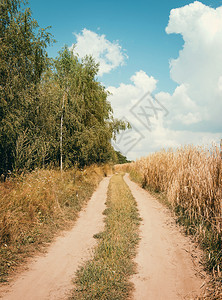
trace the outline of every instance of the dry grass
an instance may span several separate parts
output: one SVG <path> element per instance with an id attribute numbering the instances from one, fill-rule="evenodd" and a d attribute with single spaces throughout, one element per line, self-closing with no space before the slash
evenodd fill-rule
<path id="1" fill-rule="evenodd" d="M 193 234 L 202 246 L 206 254 L 206 258 L 205 262 L 207 267 L 219 281 L 221 287 L 222 251 L 222 240 L 221 236 L 222 232 L 222 161 L 219 148 L 213 146 L 210 150 L 199 147 L 188 146 L 174 151 L 163 151 L 152 154 L 131 164 L 127 164 L 122 167 L 126 171 L 130 171 L 132 177 L 135 181 L 140 182 L 143 187 L 162 195 L 165 195 L 169 205 L 173 208 L 177 215 L 179 222 L 185 225 L 187 232 Z M 216 290 L 220 294 L 222 300 L 222 290 Z M 117 169 L 122 168 L 118 165 Z"/>
<path id="2" fill-rule="evenodd" d="M 92 166 L 81 171 L 76 169 L 65 171 L 62 177 L 59 171 L 53 170 L 38 170 L 28 174 L 11 179 L 4 183 L 0 183 L 0 281 L 5 281 L 9 272 L 16 268 L 26 257 L 50 241 L 55 233 L 60 229 L 64 229 L 73 224 L 78 215 L 78 213 L 89 198 L 103 176 L 106 176 L 110 169 L 108 166 L 100 167 Z"/>

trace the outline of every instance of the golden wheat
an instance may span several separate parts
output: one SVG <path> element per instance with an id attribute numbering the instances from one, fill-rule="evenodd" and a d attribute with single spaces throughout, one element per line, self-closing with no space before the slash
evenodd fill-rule
<path id="1" fill-rule="evenodd" d="M 179 206 L 185 210 L 189 215 L 190 219 L 201 220 L 207 221 L 219 234 L 221 234 L 222 228 L 222 161 L 220 155 L 219 149 L 215 147 L 209 150 L 199 147 L 188 146 L 175 151 L 163 151 L 155 153 L 132 164 L 131 168 L 134 168 L 143 175 L 144 184 L 158 191 L 165 191 L 168 197 L 168 201 L 174 206 Z"/>
<path id="2" fill-rule="evenodd" d="M 204 237 L 209 240 L 208 244 L 209 256 L 212 256 L 212 249 L 209 248 L 215 243 L 215 256 L 211 260 L 211 267 L 220 274 L 221 263 L 222 259 L 221 248 L 222 218 L 222 161 L 219 148 L 213 145 L 210 149 L 201 147 L 187 146 L 176 150 L 162 151 L 154 153 L 133 163 L 122 166 L 117 166 L 117 170 L 121 168 L 122 170 L 134 173 L 134 179 L 136 174 L 140 179 L 142 186 L 150 189 L 156 192 L 162 192 L 167 196 L 167 200 L 171 205 L 181 216 L 185 216 L 191 227 L 195 227 L 195 233 L 200 236 Z"/>

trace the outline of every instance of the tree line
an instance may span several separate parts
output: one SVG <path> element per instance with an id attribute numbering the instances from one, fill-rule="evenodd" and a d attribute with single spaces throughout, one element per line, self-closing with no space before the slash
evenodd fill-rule
<path id="1" fill-rule="evenodd" d="M 124 130 L 128 125 L 120 120 L 114 119 L 111 106 L 107 99 L 108 93 L 96 77 L 99 67 L 91 56 L 87 56 L 81 60 L 66 46 L 59 51 L 58 56 L 54 59 L 49 58 L 47 54 L 47 47 L 54 42 L 48 28 L 44 29 L 40 28 L 37 21 L 33 19 L 30 8 L 26 7 L 22 0 L 1 0 L 0 5 L 0 143 L 0 174 L 12 171 L 20 172 L 48 166 L 66 168 L 74 165 L 83 166 L 95 163 L 104 163 L 110 161 L 118 162 L 118 156 L 111 144 L 111 140 L 120 130 Z"/>

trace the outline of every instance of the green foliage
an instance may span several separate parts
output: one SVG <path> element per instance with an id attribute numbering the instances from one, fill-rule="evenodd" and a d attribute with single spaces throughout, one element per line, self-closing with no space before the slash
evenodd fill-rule
<path id="1" fill-rule="evenodd" d="M 108 93 L 102 85 L 95 78 L 98 71 L 98 66 L 92 57 L 86 56 L 81 62 L 66 45 L 59 53 L 55 61 L 47 58 L 46 48 L 52 41 L 50 34 L 44 29 L 39 28 L 37 21 L 33 19 L 29 8 L 24 9 L 22 0 L 3 0 L 0 4 L 1 19 L 0 26 L 0 174 L 12 170 L 19 172 L 47 166 L 59 166 L 69 167 L 77 164 L 81 167 L 95 163 L 104 163 L 108 161 L 114 161 L 116 157 L 115 152 L 110 143 L 111 139 L 121 130 L 130 125 L 113 118 L 111 106 L 107 99 Z"/>
<path id="2" fill-rule="evenodd" d="M 77 58 L 66 46 L 59 54 L 54 63 L 54 80 L 58 88 L 58 101 L 60 109 L 60 115 L 64 118 L 62 131 L 63 139 L 63 151 L 65 166 L 69 166 L 77 162 L 81 166 L 96 163 L 103 163 L 112 159 L 114 155 L 114 151 L 110 143 L 113 133 L 114 121 L 112 121 L 112 111 L 111 106 L 107 99 L 108 94 L 100 83 L 95 80 L 95 76 L 98 71 L 98 66 L 94 61 L 92 57 L 87 57 L 80 63 Z"/>
<path id="3" fill-rule="evenodd" d="M 117 157 L 116 162 L 117 164 L 121 164 L 130 163 L 130 162 L 127 158 L 127 157 L 123 155 L 120 151 L 115 151 Z"/>
<path id="4" fill-rule="evenodd" d="M 0 28 L 0 126 L 0 173 L 13 168 L 15 161 L 16 144 L 23 138 L 19 136 L 24 134 L 25 129 L 27 137 L 27 129 L 33 130 L 33 110 L 37 105 L 38 102 L 36 89 L 41 80 L 41 76 L 47 65 L 47 57 L 45 49 L 50 41 L 50 36 L 46 30 L 40 29 L 37 22 L 32 18 L 30 9 L 23 10 L 20 8 L 22 4 L 19 0 L 2 0 L 0 4 L 0 13 L 1 17 Z"/>

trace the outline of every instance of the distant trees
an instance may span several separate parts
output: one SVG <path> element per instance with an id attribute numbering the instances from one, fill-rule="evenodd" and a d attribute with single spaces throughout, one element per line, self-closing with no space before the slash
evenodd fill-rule
<path id="1" fill-rule="evenodd" d="M 0 125 L 0 174 L 10 170 L 15 170 L 19 172 L 26 170 L 31 170 L 37 167 L 54 166 L 69 167 L 75 164 L 82 166 L 94 163 L 101 163 L 118 159 L 110 142 L 112 137 L 121 129 L 125 129 L 127 124 L 112 117 L 112 108 L 107 99 L 108 93 L 102 85 L 95 78 L 98 71 L 98 66 L 92 57 L 86 57 L 80 62 L 76 56 L 66 46 L 58 53 L 58 57 L 54 60 L 49 60 L 46 51 L 47 46 L 52 40 L 47 30 L 39 28 L 38 23 L 32 18 L 30 10 L 21 8 L 22 4 L 21 0 L 1 0 L 0 7 Z"/>
<path id="2" fill-rule="evenodd" d="M 132 162 L 128 160 L 126 156 L 125 156 L 119 151 L 115 151 L 117 158 L 116 159 L 116 163 L 121 164 L 128 163 Z"/>

